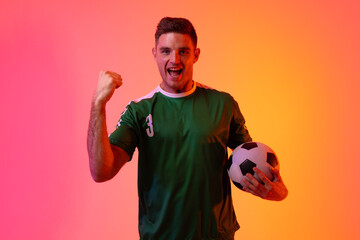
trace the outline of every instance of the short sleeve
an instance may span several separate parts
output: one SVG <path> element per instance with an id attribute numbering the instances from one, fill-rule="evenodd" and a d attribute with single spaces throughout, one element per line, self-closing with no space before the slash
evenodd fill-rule
<path id="1" fill-rule="evenodd" d="M 122 114 L 114 132 L 110 133 L 109 140 L 111 144 L 119 147 L 126 151 L 129 155 L 131 158 L 138 144 L 138 135 L 136 132 L 136 119 L 134 116 L 132 109 L 130 105 L 128 105 L 125 110 Z"/>
<path id="2" fill-rule="evenodd" d="M 233 99 L 232 108 L 232 116 L 230 124 L 230 130 L 229 134 L 228 147 L 232 149 L 234 149 L 242 143 L 252 141 L 252 139 L 247 128 L 245 124 L 245 120 L 240 110 L 237 102 Z"/>

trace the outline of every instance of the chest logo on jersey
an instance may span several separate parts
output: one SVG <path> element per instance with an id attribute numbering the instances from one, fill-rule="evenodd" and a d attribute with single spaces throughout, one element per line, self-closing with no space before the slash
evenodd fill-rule
<path id="1" fill-rule="evenodd" d="M 153 137 L 154 136 L 153 125 L 152 116 L 153 115 L 149 114 L 146 119 L 146 122 L 148 127 L 146 128 L 146 132 L 149 137 Z"/>

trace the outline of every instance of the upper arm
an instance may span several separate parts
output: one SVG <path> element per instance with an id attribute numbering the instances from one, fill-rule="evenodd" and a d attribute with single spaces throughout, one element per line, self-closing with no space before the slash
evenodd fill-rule
<path id="1" fill-rule="evenodd" d="M 113 163 L 112 167 L 111 178 L 115 176 L 126 162 L 130 161 L 138 142 L 138 134 L 136 130 L 136 121 L 133 116 L 133 111 L 129 104 L 125 110 L 122 114 L 115 131 L 110 134 L 109 139 L 111 148 L 113 155 Z"/>
<path id="2" fill-rule="evenodd" d="M 127 162 L 130 160 L 130 156 L 129 155 L 126 151 L 121 148 L 111 144 L 111 146 L 110 144 L 113 153 L 114 159 L 114 163 L 113 167 L 112 176 L 110 177 L 114 177 L 125 164 Z"/>
<path id="3" fill-rule="evenodd" d="M 234 149 L 239 145 L 245 142 L 252 141 L 252 139 L 247 128 L 245 124 L 245 120 L 236 101 L 234 100 L 233 99 L 232 109 L 232 113 L 233 113 L 230 125 L 230 129 L 228 146 L 232 149 Z"/>

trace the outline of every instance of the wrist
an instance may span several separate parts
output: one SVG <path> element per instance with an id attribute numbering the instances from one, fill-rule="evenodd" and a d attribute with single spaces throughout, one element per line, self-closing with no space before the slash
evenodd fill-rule
<path id="1" fill-rule="evenodd" d="M 94 108 L 99 109 L 105 109 L 106 103 L 107 103 L 106 99 L 103 98 L 96 93 L 95 93 L 93 97 L 92 104 Z"/>

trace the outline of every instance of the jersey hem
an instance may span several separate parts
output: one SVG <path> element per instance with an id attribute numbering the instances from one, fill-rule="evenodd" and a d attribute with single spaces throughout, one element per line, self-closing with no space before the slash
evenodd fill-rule
<path id="1" fill-rule="evenodd" d="M 112 138 L 109 138 L 109 140 L 110 144 L 120 148 L 124 150 L 130 157 L 129 162 L 132 159 L 133 153 L 132 151 L 128 149 L 126 145 L 121 142 L 118 141 Z"/>

